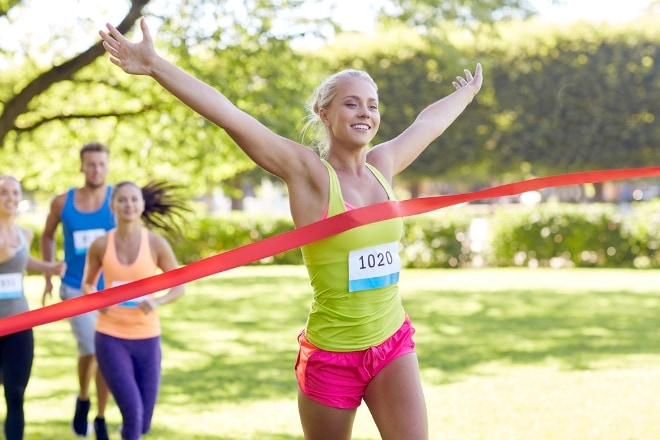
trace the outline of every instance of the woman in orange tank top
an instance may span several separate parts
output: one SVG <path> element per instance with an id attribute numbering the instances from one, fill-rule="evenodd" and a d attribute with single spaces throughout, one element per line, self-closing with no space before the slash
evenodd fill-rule
<path id="1" fill-rule="evenodd" d="M 136 440 L 149 431 L 158 393 L 161 375 L 160 321 L 157 310 L 160 306 L 174 301 L 184 293 L 184 285 L 178 285 L 159 296 L 152 294 L 129 301 L 122 302 L 101 310 L 96 326 L 95 343 L 98 366 L 108 384 L 122 415 L 122 440 Z M 161 235 L 150 230 L 147 226 L 155 226 L 169 233 L 177 231 L 174 225 L 163 220 L 162 215 L 179 214 L 186 209 L 184 205 L 171 197 L 168 193 L 174 186 L 163 183 L 152 183 L 142 188 L 131 182 L 121 182 L 114 187 L 111 200 L 111 208 L 115 214 L 117 227 L 93 241 L 88 251 L 83 280 L 82 291 L 87 294 L 95 291 L 99 274 L 103 270 L 106 289 L 155 275 L 159 270 L 164 272 L 178 268 L 177 260 L 168 241 Z"/>

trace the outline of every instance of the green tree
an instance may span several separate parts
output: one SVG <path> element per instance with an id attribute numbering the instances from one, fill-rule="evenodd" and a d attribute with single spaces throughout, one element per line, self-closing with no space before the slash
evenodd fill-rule
<path id="1" fill-rule="evenodd" d="M 196 193 L 252 166 L 248 159 L 234 148 L 226 135 L 175 101 L 148 78 L 131 78 L 109 63 L 97 36 L 98 24 L 90 20 L 60 28 L 49 42 L 52 46 L 36 47 L 29 34 L 19 47 L 10 48 L 0 45 L 0 68 L 3 72 L 0 81 L 0 146 L 5 152 L 0 157 L 0 165 L 5 169 L 12 169 L 23 182 L 27 190 L 57 191 L 77 181 L 77 149 L 93 138 L 111 145 L 113 158 L 110 178 L 114 180 L 126 178 L 141 180 L 165 177 L 178 180 Z M 302 18 L 296 21 L 298 27 L 286 29 L 276 19 L 277 13 L 293 12 L 303 4 L 302 0 L 269 0 L 247 5 L 253 9 L 237 10 L 235 2 L 178 0 L 174 2 L 141 0 L 126 2 L 128 11 L 117 28 L 133 38 L 130 31 L 141 15 L 149 16 L 159 28 L 158 40 L 165 55 L 202 78 L 222 88 L 224 92 L 267 123 L 275 119 L 273 108 L 278 105 L 285 112 L 292 93 L 305 77 L 303 70 L 308 65 L 296 57 L 288 42 L 301 32 L 314 28 L 309 20 Z M 0 25 L 18 28 L 22 25 L 20 12 L 5 19 Z M 71 48 L 82 46 L 76 40 L 82 34 L 91 44 L 77 51 Z M 26 5 L 19 1 L 6 5 L 18 12 Z M 296 124 L 295 118 L 284 132 L 288 134 Z M 49 55 L 46 59 L 31 56 L 40 53 Z M 272 87 L 268 96 L 263 90 Z"/>
<path id="2" fill-rule="evenodd" d="M 93 96 L 98 89 L 92 75 L 79 78 L 83 71 L 104 53 L 95 32 L 91 32 L 90 20 L 82 20 L 75 25 L 65 24 L 53 29 L 48 42 L 53 47 L 46 47 L 31 39 L 32 34 L 23 32 L 22 40 L 17 37 L 19 45 L 10 47 L 5 46 L 12 40 L 3 40 L 0 52 L 0 67 L 3 73 L 0 77 L 0 148 L 4 150 L 0 158 L 0 165 L 23 180 L 25 189 L 29 191 L 39 188 L 49 191 L 60 190 L 57 182 L 67 186 L 79 177 L 73 172 L 79 165 L 77 151 L 82 143 L 94 139 L 102 139 L 111 128 L 102 121 L 102 117 L 118 115 L 117 109 L 110 106 L 97 106 L 105 98 L 97 99 Z M 26 1 L 14 1 L 7 4 L 6 14 L 0 23 L 9 32 L 21 33 L 29 24 L 21 20 Z M 133 0 L 128 6 L 127 11 L 117 27 L 127 32 L 141 15 L 148 0 Z M 71 47 L 80 45 L 76 38 L 83 34 L 85 29 L 89 30 L 89 46 L 76 50 Z"/>
<path id="3" fill-rule="evenodd" d="M 75 113 L 45 114 L 39 112 L 39 108 L 32 105 L 33 99 L 40 97 L 56 84 L 72 80 L 77 73 L 90 64 L 105 52 L 99 41 L 84 51 L 56 65 L 46 66 L 39 65 L 37 60 L 28 58 L 22 67 L 9 69 L 8 75 L 3 75 L 1 100 L 3 104 L 0 116 L 0 148 L 4 148 L 10 136 L 9 142 L 19 138 L 21 134 L 32 131 L 43 125 L 56 121 L 61 121 L 91 117 L 85 113 Z M 120 31 L 127 32 L 141 15 L 144 7 L 150 0 L 132 0 L 130 8 L 123 21 L 117 26 Z M 9 9 L 21 7 L 24 2 L 20 1 L 8 3 Z M 8 58 L 17 54 L 3 52 L 5 63 L 8 63 Z"/>
<path id="4" fill-rule="evenodd" d="M 108 63 L 96 34 L 98 25 L 91 17 L 83 18 L 70 14 L 73 20 L 50 31 L 48 40 L 36 47 L 28 35 L 18 48 L 6 48 L 7 38 L 0 43 L 0 137 L 0 166 L 14 171 L 28 190 L 57 191 L 76 182 L 77 151 L 81 144 L 93 139 L 108 143 L 114 149 L 110 179 L 166 177 L 179 180 L 195 192 L 200 192 L 253 165 L 233 147 L 226 135 L 166 96 L 150 80 L 130 79 Z M 127 33 L 142 14 L 158 21 L 161 50 L 184 68 L 217 85 L 241 106 L 284 135 L 292 137 L 302 123 L 302 105 L 322 69 L 313 54 L 302 59 L 289 43 L 306 35 L 326 37 L 342 30 L 321 13 L 308 20 L 306 12 L 333 4 L 332 0 L 263 0 L 245 3 L 216 0 L 133 0 L 123 2 L 125 14 L 116 20 L 120 31 Z M 12 25 L 21 28 L 29 25 L 19 20 L 26 1 L 0 0 L 0 25 L 13 35 Z M 500 8 L 510 1 L 478 1 L 485 8 Z M 456 8 L 478 4 L 465 0 L 451 4 Z"/>
<path id="5" fill-rule="evenodd" d="M 400 23 L 423 30 L 427 33 L 432 33 L 436 30 L 443 29 L 448 22 L 456 23 L 462 26 L 477 27 L 481 25 L 514 18 L 518 19 L 530 17 L 535 11 L 528 0 L 458 0 L 448 1 L 426 0 L 392 0 L 382 8 L 379 15 L 382 23 Z M 553 3 L 561 3 L 561 1 L 547 0 Z"/>
<path id="6" fill-rule="evenodd" d="M 655 25 L 639 21 L 624 27 L 611 28 L 580 23 L 560 32 L 555 29 L 536 30 L 517 37 L 515 41 L 497 43 L 499 48 L 490 52 L 492 87 L 495 94 L 493 121 L 498 132 L 497 142 L 492 146 L 500 161 L 495 168 L 498 173 L 535 174 L 609 168 L 650 166 L 660 162 L 660 130 L 657 123 L 660 98 L 659 41 L 660 36 Z"/>

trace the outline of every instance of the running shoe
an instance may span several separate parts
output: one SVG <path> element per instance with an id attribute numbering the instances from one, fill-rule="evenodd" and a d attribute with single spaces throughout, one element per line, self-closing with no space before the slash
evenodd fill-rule
<path id="1" fill-rule="evenodd" d="M 74 417 L 71 424 L 72 429 L 75 435 L 79 437 L 87 437 L 90 431 L 90 427 L 87 420 L 88 414 L 91 404 L 89 400 L 83 401 L 78 398 L 77 397 L 75 410 Z"/>
<path id="2" fill-rule="evenodd" d="M 94 420 L 93 425 L 96 437 L 96 440 L 109 440 L 106 423 L 104 418 L 96 417 Z"/>

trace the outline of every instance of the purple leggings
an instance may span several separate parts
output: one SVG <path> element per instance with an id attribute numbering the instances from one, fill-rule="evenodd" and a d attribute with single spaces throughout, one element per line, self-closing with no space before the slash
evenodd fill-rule
<path id="1" fill-rule="evenodd" d="M 130 340 L 117 338 L 97 332 L 95 336 L 96 356 L 99 368 L 104 377 L 122 415 L 123 422 L 121 433 L 123 440 L 137 440 L 149 431 L 159 389 L 161 373 L 161 356 L 160 337 L 136 340 Z"/>

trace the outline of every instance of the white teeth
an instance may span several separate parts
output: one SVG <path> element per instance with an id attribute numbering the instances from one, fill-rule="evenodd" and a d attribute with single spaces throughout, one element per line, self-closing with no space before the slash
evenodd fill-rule
<path id="1" fill-rule="evenodd" d="M 365 124 L 356 124 L 358 125 L 353 125 L 352 127 L 357 129 L 364 130 L 368 130 L 369 128 L 369 126 Z"/>

